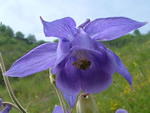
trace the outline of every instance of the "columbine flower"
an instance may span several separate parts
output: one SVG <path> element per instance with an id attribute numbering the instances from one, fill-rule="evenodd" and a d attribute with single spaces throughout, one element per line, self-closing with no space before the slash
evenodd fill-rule
<path id="1" fill-rule="evenodd" d="M 107 41 L 115 39 L 126 34 L 131 31 L 136 29 L 146 24 L 146 23 L 139 22 L 123 17 L 119 17 L 103 18 L 97 19 L 93 21 L 88 20 L 77 28 L 76 29 L 76 24 L 74 20 L 68 17 L 61 19 L 51 22 L 46 22 L 41 18 L 42 24 L 43 22 L 45 36 L 49 37 L 53 36 L 59 38 L 59 44 L 53 43 L 46 43 L 39 46 L 32 50 L 24 56 L 15 62 L 12 66 L 5 74 L 5 75 L 13 77 L 24 77 L 32 74 L 38 72 L 45 70 L 52 67 L 52 73 L 57 74 L 56 83 L 57 87 L 64 93 L 68 95 L 78 95 L 81 89 L 85 93 L 91 94 L 92 93 L 97 93 L 102 91 L 106 89 L 111 85 L 112 81 L 112 75 L 116 72 L 120 73 L 129 83 L 132 87 L 132 78 L 130 74 L 119 57 L 112 51 L 105 47 L 105 45 L 97 41 Z"/>
<path id="2" fill-rule="evenodd" d="M 8 105 L 1 111 L 0 112 L 1 113 L 9 113 L 12 107 L 9 105 Z M 0 109 L 2 106 L 2 99 L 0 97 Z"/>
<path id="3" fill-rule="evenodd" d="M 128 113 L 128 111 L 124 109 L 119 109 L 114 113 Z"/>

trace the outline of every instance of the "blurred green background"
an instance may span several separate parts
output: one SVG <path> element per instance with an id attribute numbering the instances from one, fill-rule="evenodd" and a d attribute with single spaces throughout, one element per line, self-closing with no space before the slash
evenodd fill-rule
<path id="1" fill-rule="evenodd" d="M 150 87 L 149 89 L 150 83 L 150 32 L 145 34 L 141 34 L 139 30 L 135 30 L 132 34 L 129 34 L 115 40 L 107 42 L 104 42 L 107 46 L 109 48 L 119 55 L 128 69 L 131 73 L 133 77 L 133 83 L 134 91 L 131 91 L 130 87 L 127 82 L 123 77 L 118 74 L 113 75 L 114 81 L 110 88 L 98 94 L 93 95 L 95 98 L 99 108 L 100 113 L 114 113 L 116 109 L 121 108 L 125 108 L 131 113 L 150 113 Z M 55 90 L 51 84 L 50 85 L 48 74 L 48 70 L 41 72 L 28 77 L 22 78 L 9 78 L 15 94 L 24 107 L 28 109 L 29 113 L 51 113 L 55 105 L 59 103 Z M 35 47 L 43 43 L 44 43 L 43 39 L 42 41 L 37 41 L 35 36 L 31 34 L 25 37 L 23 33 L 19 31 L 15 33 L 13 31 L 9 26 L 1 25 L 0 28 L 0 52 L 2 53 L 6 67 L 8 70 L 13 63 L 13 62 Z M 4 83 L 2 76 L 0 71 L 0 97 L 5 101 L 11 101 L 10 97 L 9 97 L 6 89 Z M 17 113 L 16 109 L 12 109 L 10 113 Z M 73 112 L 75 113 L 75 108 Z M 57 42 L 57 40 L 54 41 Z"/>

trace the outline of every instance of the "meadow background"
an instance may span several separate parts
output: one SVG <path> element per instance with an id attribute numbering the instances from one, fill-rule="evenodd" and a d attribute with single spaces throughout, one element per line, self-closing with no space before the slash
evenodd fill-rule
<path id="1" fill-rule="evenodd" d="M 100 113 L 114 113 L 116 109 L 121 108 L 125 108 L 131 113 L 150 113 L 150 87 L 149 89 L 150 83 L 150 32 L 144 33 L 146 34 L 141 34 L 139 30 L 135 30 L 132 34 L 128 34 L 118 39 L 112 41 L 106 42 L 102 42 L 104 43 L 117 54 L 119 55 L 128 69 L 131 73 L 133 77 L 133 83 L 134 91 L 131 91 L 130 86 L 124 78 L 118 74 L 113 75 L 114 80 L 112 85 L 106 90 L 98 94 L 94 94 Z M 58 97 L 57 99 L 56 93 L 52 85 L 50 84 L 48 70 L 23 78 L 9 78 L 15 94 L 23 106 L 28 108 L 29 113 L 51 113 L 55 105 L 55 104 L 59 104 Z M 33 48 L 45 42 L 44 40 L 37 41 L 35 36 L 31 34 L 26 36 L 21 32 L 19 31 L 15 33 L 13 31 L 9 26 L 1 25 L 0 28 L 0 52 L 2 53 L 6 67 L 8 70 L 15 60 L 22 56 Z M 4 84 L 4 82 L 0 70 L 0 97 L 5 101 L 11 101 Z M 10 113 L 16 113 L 19 111 L 12 109 Z M 75 107 L 73 112 L 75 113 Z M 57 40 L 54 41 L 57 43 Z"/>

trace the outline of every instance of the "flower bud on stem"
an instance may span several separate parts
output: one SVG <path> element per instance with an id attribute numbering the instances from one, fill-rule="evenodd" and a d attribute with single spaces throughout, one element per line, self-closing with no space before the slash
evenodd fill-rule
<path id="1" fill-rule="evenodd" d="M 82 93 L 79 97 L 77 102 L 76 109 L 77 113 L 99 113 L 98 110 L 97 104 L 96 103 L 93 97 L 91 97 L 93 96 L 88 94 Z"/>

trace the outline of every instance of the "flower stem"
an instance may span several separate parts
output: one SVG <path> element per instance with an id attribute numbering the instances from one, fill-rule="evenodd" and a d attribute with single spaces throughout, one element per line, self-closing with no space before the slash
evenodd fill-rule
<path id="1" fill-rule="evenodd" d="M 56 92 L 58 96 L 60 103 L 63 109 L 64 113 L 66 113 L 65 105 L 60 91 L 58 88 L 57 89 L 55 85 Z"/>
<path id="2" fill-rule="evenodd" d="M 2 103 L 5 107 L 5 105 L 9 105 L 16 109 L 20 112 L 22 112 L 16 105 L 10 102 L 4 102 Z"/>
<path id="3" fill-rule="evenodd" d="M 2 73 L 5 84 L 10 97 L 11 97 L 12 100 L 20 110 L 22 113 L 27 113 L 27 112 L 21 105 L 15 96 L 10 84 L 8 77 L 4 75 L 5 71 L 6 71 L 5 67 L 1 53 L 0 54 L 0 66 Z"/>
<path id="4" fill-rule="evenodd" d="M 50 81 L 54 86 L 58 97 L 62 108 L 63 108 L 64 113 L 67 113 L 65 107 L 65 103 L 64 103 L 61 91 L 56 87 L 55 80 L 52 76 L 54 76 L 50 74 L 52 73 L 49 71 L 50 76 L 49 74 Z"/>

